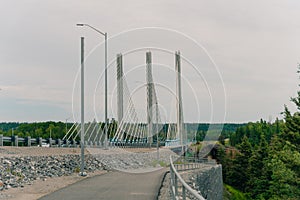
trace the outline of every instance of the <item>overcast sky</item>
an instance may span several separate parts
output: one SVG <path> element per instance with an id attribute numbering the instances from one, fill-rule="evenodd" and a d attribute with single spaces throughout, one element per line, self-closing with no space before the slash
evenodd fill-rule
<path id="1" fill-rule="evenodd" d="M 94 119 L 103 120 L 103 75 L 103 37 L 87 27 L 76 27 L 76 23 L 81 22 L 89 24 L 109 33 L 109 60 L 112 64 L 109 73 L 109 117 L 116 117 L 115 106 L 114 60 L 117 53 L 124 53 L 124 71 L 129 74 L 126 79 L 130 91 L 136 91 L 132 96 L 137 112 L 142 113 L 145 101 L 145 89 L 137 83 L 145 82 L 144 72 L 145 52 L 151 49 L 153 57 L 153 78 L 158 83 L 157 90 L 160 101 L 162 120 L 173 120 L 170 113 L 174 112 L 171 93 L 175 91 L 174 56 L 170 53 L 180 49 L 182 55 L 184 118 L 190 122 L 208 122 L 212 121 L 241 122 L 255 121 L 261 118 L 267 120 L 279 117 L 285 103 L 293 110 L 295 110 L 289 100 L 291 96 L 295 96 L 298 88 L 297 64 L 300 60 L 300 2 L 296 0 L 280 0 L 242 1 L 238 0 L 214 1 L 194 0 L 190 1 L 174 0 L 154 1 L 134 0 L 129 1 L 119 0 L 86 1 L 67 0 L 63 1 L 57 0 L 0 0 L 0 121 L 42 121 L 49 120 L 64 121 L 68 118 L 78 120 L 79 112 L 79 83 L 76 77 L 80 63 L 80 37 L 84 35 L 86 43 L 85 47 L 86 55 L 90 54 L 86 62 L 86 94 L 87 120 Z M 164 53 L 156 49 L 166 49 Z M 133 52 L 136 48 L 145 48 Z M 142 27 L 159 27 L 145 29 Z"/>

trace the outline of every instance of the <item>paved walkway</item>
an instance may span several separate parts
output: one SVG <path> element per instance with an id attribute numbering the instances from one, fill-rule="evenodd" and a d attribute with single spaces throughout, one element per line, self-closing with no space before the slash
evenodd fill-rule
<path id="1" fill-rule="evenodd" d="M 91 200 L 101 200 L 99 199 L 111 200 L 109 199 L 116 200 L 122 199 L 131 200 L 156 200 L 162 181 L 163 177 L 167 170 L 166 168 L 154 172 L 140 173 L 111 172 L 101 175 L 85 179 L 55 192 L 44 197 L 40 198 L 40 200 L 82 200 L 86 199 Z"/>

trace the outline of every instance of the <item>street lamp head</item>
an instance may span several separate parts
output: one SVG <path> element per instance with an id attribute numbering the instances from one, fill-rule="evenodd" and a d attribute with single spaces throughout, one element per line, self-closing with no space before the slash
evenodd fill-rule
<path id="1" fill-rule="evenodd" d="M 104 36 L 105 36 L 106 39 L 107 37 L 107 33 L 105 33 L 97 29 L 92 26 L 91 26 L 88 24 L 80 23 L 75 24 L 78 26 L 84 27 L 82 26 L 86 26 L 90 28 Z"/>

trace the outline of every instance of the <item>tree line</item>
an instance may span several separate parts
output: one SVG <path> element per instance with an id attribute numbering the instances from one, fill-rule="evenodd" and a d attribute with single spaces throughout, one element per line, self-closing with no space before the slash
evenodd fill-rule
<path id="1" fill-rule="evenodd" d="M 4 122 L 0 123 L 0 134 L 3 134 L 5 136 L 18 135 L 18 137 L 24 137 L 31 136 L 31 138 L 35 138 L 40 137 L 45 138 L 49 138 L 51 133 L 51 139 L 62 139 L 65 135 L 70 129 L 74 123 L 67 123 L 59 121 L 60 122 L 50 121 L 46 122 L 35 122 L 31 123 L 11 122 Z M 188 132 L 189 138 L 193 138 L 196 131 L 196 141 L 202 141 L 206 135 L 209 128 L 212 129 L 209 131 L 215 131 L 214 126 L 219 126 L 218 124 L 196 123 L 189 123 L 185 124 Z M 243 126 L 243 124 L 228 123 L 223 125 L 223 128 L 221 136 L 223 138 L 227 137 L 239 127 Z M 118 124 L 114 119 L 109 122 L 108 126 L 108 130 L 109 138 L 112 138 L 115 134 L 117 130 Z M 168 131 L 168 124 L 165 124 L 159 134 L 160 141 L 164 141 L 166 139 L 166 135 Z M 98 122 L 99 127 L 103 130 L 104 128 L 104 122 Z M 95 121 L 93 122 L 86 123 L 87 128 L 90 123 L 96 123 Z M 79 130 L 75 130 L 75 135 L 77 134 Z M 75 140 L 79 140 L 78 136 Z M 153 138 L 156 140 L 156 137 Z"/>
<path id="2" fill-rule="evenodd" d="M 225 183 L 245 193 L 249 199 L 288 199 L 293 200 L 300 199 L 300 90 L 296 97 L 290 98 L 297 108 L 296 113 L 291 113 L 288 107 L 284 105 L 283 120 L 277 120 L 273 123 L 267 123 L 264 119 L 254 123 L 252 122 L 242 127 L 237 128 L 237 130 L 228 137 L 230 141 L 228 145 L 219 145 L 217 152 L 217 161 L 222 164 L 223 170 L 223 178 Z"/>
<path id="3" fill-rule="evenodd" d="M 19 137 L 24 137 L 31 136 L 31 138 L 36 138 L 40 137 L 45 138 L 49 138 L 51 133 L 51 137 L 54 139 L 62 138 L 66 133 L 66 129 L 70 128 L 72 125 L 71 123 L 57 122 L 51 121 L 47 121 L 49 122 L 44 122 L 22 123 L 16 122 L 4 123 L 0 123 L 0 134 L 2 134 L 5 136 L 17 135 Z"/>

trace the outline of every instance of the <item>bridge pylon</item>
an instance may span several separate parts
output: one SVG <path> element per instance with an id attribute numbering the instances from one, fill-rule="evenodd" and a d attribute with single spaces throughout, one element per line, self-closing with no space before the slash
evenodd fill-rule
<path id="1" fill-rule="evenodd" d="M 146 52 L 146 73 L 147 91 L 147 134 L 149 146 L 151 147 L 152 142 L 153 130 L 153 88 L 152 67 L 152 61 L 151 52 L 149 51 L 150 52 Z"/>

